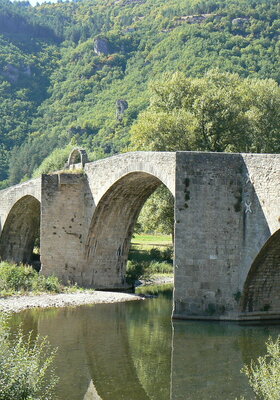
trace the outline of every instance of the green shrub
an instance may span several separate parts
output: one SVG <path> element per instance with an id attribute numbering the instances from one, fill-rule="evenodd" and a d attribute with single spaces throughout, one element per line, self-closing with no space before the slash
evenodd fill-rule
<path id="1" fill-rule="evenodd" d="M 169 263 L 165 262 L 163 262 L 153 261 L 149 266 L 149 271 L 151 274 L 160 273 L 173 273 L 173 265 Z"/>
<path id="2" fill-rule="evenodd" d="M 26 291 L 31 290 L 32 286 L 32 280 L 36 279 L 36 271 L 30 267 L 24 266 L 11 265 L 7 263 L 3 262 L 0 265 L 0 290 L 11 290 L 18 291 L 22 290 Z"/>
<path id="3" fill-rule="evenodd" d="M 63 290 L 62 286 L 57 277 L 53 276 L 46 277 L 42 275 L 37 275 L 37 276 L 32 283 L 32 290 L 35 291 L 44 291 L 58 293 L 62 291 Z"/>
<path id="4" fill-rule="evenodd" d="M 168 246 L 167 248 L 163 250 L 162 255 L 163 259 L 169 262 L 172 262 L 173 258 L 173 247 Z"/>
<path id="5" fill-rule="evenodd" d="M 156 260 L 161 259 L 161 251 L 157 248 L 152 248 L 150 251 L 150 255 L 152 259 Z"/>
<path id="6" fill-rule="evenodd" d="M 135 285 L 133 284 L 138 280 L 142 278 L 148 278 L 148 267 L 149 263 L 128 261 L 127 265 L 126 274 L 126 279 L 127 283 Z"/>
<path id="7" fill-rule="evenodd" d="M 279 400 L 280 396 L 280 335 L 274 343 L 270 337 L 266 344 L 267 348 L 267 354 L 258 358 L 257 361 L 252 361 L 250 365 L 245 365 L 241 371 L 248 377 L 250 386 L 251 386 L 255 394 L 257 399 L 270 400 Z"/>
<path id="8" fill-rule="evenodd" d="M 143 279 L 147 280 L 150 279 L 151 275 L 159 273 L 161 274 L 168 273 L 173 273 L 173 265 L 169 263 L 157 261 L 147 262 L 128 261 L 126 275 L 126 279 L 129 284 L 134 284 L 136 280 Z"/>
<path id="9" fill-rule="evenodd" d="M 53 151 L 47 158 L 45 158 L 41 165 L 33 172 L 33 178 L 39 177 L 41 174 L 45 174 L 63 169 L 70 153 L 74 146 L 70 144 L 65 147 L 61 149 L 62 148 L 58 148 Z"/>
<path id="10" fill-rule="evenodd" d="M 172 261 L 173 255 L 173 251 L 172 247 L 167 247 L 162 250 L 158 248 L 152 248 L 149 252 L 150 257 L 153 261 L 154 260 L 162 262 L 167 262 L 171 263 Z"/>
<path id="11" fill-rule="evenodd" d="M 26 337 L 20 329 L 17 333 L 12 333 L 8 327 L 7 322 L 7 316 L 0 314 L 0 400 L 49 400 L 52 398 L 53 390 L 57 382 L 57 378 L 53 372 L 52 364 L 55 354 L 46 339 L 38 336 L 33 341 L 30 334 Z"/>
<path id="12" fill-rule="evenodd" d="M 38 274 L 32 267 L 23 265 L 18 265 L 12 264 L 5 262 L 0 262 L 0 295 L 5 296 L 13 294 L 16 292 L 25 292 L 34 291 L 40 292 L 44 291 L 57 293 L 62 291 L 62 287 L 57 277 L 52 276 L 48 277 L 43 276 Z"/>

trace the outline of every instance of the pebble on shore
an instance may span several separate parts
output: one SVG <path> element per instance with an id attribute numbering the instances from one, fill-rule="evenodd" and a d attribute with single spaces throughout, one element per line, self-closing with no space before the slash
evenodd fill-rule
<path id="1" fill-rule="evenodd" d="M 112 303 L 130 301 L 143 300 L 143 297 L 133 294 L 128 293 L 110 292 L 98 291 L 90 292 L 84 291 L 86 292 L 66 293 L 57 294 L 25 295 L 13 296 L 5 298 L 0 298 L 0 311 L 5 312 L 19 312 L 25 309 L 34 308 L 38 307 L 39 308 L 62 307 L 77 306 L 88 304 Z"/>

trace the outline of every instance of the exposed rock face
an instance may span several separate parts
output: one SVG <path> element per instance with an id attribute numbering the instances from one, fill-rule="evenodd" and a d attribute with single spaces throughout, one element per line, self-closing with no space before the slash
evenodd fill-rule
<path id="1" fill-rule="evenodd" d="M 97 37 L 95 40 L 94 45 L 94 50 L 96 54 L 101 55 L 106 55 L 110 54 L 110 47 L 108 39 L 106 38 Z"/>
<path id="2" fill-rule="evenodd" d="M 215 14 L 201 14 L 197 15 L 190 15 L 182 16 L 177 19 L 177 21 L 182 22 L 186 22 L 191 24 L 202 23 L 208 18 L 214 15 Z"/>
<path id="3" fill-rule="evenodd" d="M 128 102 L 126 100 L 118 99 L 116 102 L 116 116 L 117 120 L 121 121 L 123 118 L 124 113 L 125 111 L 128 107 Z"/>
<path id="4" fill-rule="evenodd" d="M 243 28 L 245 24 L 246 25 L 249 22 L 249 18 L 236 18 L 232 20 L 232 25 L 236 28 Z"/>
<path id="5" fill-rule="evenodd" d="M 142 4 L 146 2 L 146 0 L 117 0 L 113 3 L 116 4 L 121 3 L 122 7 L 123 6 L 135 3 Z"/>
<path id="6" fill-rule="evenodd" d="M 11 64 L 8 64 L 5 68 L 3 74 L 9 80 L 14 83 L 18 80 L 19 76 L 19 69 L 15 67 Z"/>
<path id="7" fill-rule="evenodd" d="M 4 68 L 3 72 L 2 73 L 9 81 L 14 83 L 18 81 L 20 74 L 22 74 L 30 77 L 31 75 L 31 69 L 30 65 L 23 65 L 19 68 L 15 66 L 12 64 L 7 64 Z"/>

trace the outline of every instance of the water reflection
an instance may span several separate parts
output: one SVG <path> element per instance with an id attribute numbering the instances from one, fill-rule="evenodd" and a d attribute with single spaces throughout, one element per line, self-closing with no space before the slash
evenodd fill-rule
<path id="1" fill-rule="evenodd" d="M 238 347 L 239 331 L 238 326 L 230 326 L 197 322 L 182 323 L 174 322 L 172 378 L 172 400 L 201 399 L 235 399 L 240 393 L 240 389 L 247 388 L 247 382 L 244 376 L 240 376 L 240 369 L 242 365 L 242 355 Z"/>
<path id="2" fill-rule="evenodd" d="M 47 335 L 52 345 L 58 347 L 56 366 L 60 380 L 57 391 L 57 399 L 64 400 L 160 400 L 234 399 L 242 394 L 247 398 L 252 398 L 246 378 L 240 374 L 240 369 L 244 363 L 264 352 L 264 343 L 270 334 L 274 337 L 280 332 L 279 326 L 240 326 L 236 324 L 181 321 L 173 322 L 173 333 L 170 319 L 171 311 L 171 291 L 165 291 L 156 299 L 149 299 L 143 302 L 136 302 L 35 311 L 33 310 L 14 315 L 11 322 L 14 329 L 21 322 L 25 331 L 32 329 L 35 334 Z"/>
<path id="3" fill-rule="evenodd" d="M 245 326 L 234 323 L 193 321 L 178 321 L 173 323 L 174 329 L 172 359 L 172 380 L 171 400 L 206 399 L 235 399 L 242 395 L 247 399 L 255 398 L 248 384 L 247 378 L 240 371 L 244 363 L 248 363 L 260 355 L 265 353 L 265 343 L 269 336 L 276 337 L 280 332 L 280 325 L 256 326 Z"/>

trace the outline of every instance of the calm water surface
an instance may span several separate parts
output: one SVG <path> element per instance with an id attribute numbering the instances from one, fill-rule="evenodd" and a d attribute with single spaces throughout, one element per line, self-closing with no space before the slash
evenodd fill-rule
<path id="1" fill-rule="evenodd" d="M 264 343 L 269 336 L 276 337 L 280 332 L 280 325 L 252 326 L 254 325 L 241 326 L 235 323 L 227 323 L 188 321 L 171 322 L 172 292 L 170 287 L 161 288 L 158 297 L 138 302 L 86 306 L 71 308 L 27 311 L 14 315 L 11 324 L 16 327 L 21 322 L 25 331 L 33 330 L 34 334 L 47 335 L 52 345 L 58 347 L 56 362 L 56 369 L 60 379 L 57 389 L 57 399 L 62 400 L 199 400 L 206 399 L 229 400 L 244 394 L 247 400 L 253 398 L 245 377 L 239 373 L 243 364 L 265 352 Z"/>

